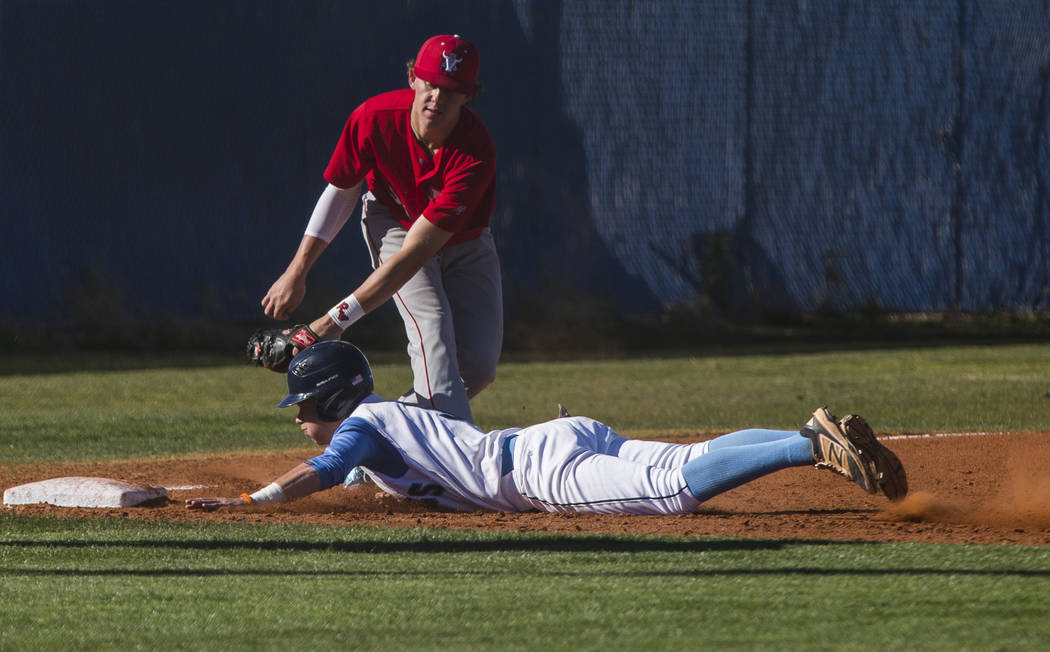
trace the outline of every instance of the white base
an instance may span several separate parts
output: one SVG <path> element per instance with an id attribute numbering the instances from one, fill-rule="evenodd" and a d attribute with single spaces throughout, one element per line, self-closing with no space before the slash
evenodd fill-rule
<path id="1" fill-rule="evenodd" d="M 144 502 L 168 496 L 166 490 L 161 487 L 146 487 L 127 482 L 105 478 L 89 477 L 63 477 L 25 484 L 8 489 L 4 492 L 3 501 L 5 505 L 45 504 L 66 507 L 112 508 L 134 506 Z"/>

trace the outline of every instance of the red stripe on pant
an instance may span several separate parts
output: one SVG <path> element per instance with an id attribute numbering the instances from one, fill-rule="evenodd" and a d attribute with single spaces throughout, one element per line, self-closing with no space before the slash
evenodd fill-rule
<path id="1" fill-rule="evenodd" d="M 423 360 L 424 369 L 428 395 L 427 398 L 431 404 L 431 408 L 436 409 L 433 397 L 433 392 L 429 376 L 429 370 L 425 348 L 423 344 L 423 335 L 416 319 L 401 296 L 399 292 L 395 292 L 394 296 L 411 320 L 413 325 L 417 332 L 418 336 L 420 350 Z M 383 264 L 382 256 L 380 250 L 371 239 L 371 235 L 369 232 L 369 241 L 376 259 L 380 265 Z"/>

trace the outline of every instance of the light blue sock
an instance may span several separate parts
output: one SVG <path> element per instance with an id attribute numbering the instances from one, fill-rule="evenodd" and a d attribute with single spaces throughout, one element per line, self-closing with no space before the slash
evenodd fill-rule
<path id="1" fill-rule="evenodd" d="M 690 491 L 699 501 L 703 502 L 719 494 L 773 472 L 790 467 L 814 464 L 811 441 L 795 431 L 791 436 L 755 444 L 720 447 L 685 464 L 681 470 Z"/>
<path id="2" fill-rule="evenodd" d="M 784 439 L 799 435 L 799 430 L 746 429 L 717 437 L 709 442 L 709 451 L 717 450 L 723 448 L 763 443 Z"/>

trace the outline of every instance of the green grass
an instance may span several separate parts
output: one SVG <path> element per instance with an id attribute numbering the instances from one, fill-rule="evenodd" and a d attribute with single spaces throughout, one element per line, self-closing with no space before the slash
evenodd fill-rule
<path id="1" fill-rule="evenodd" d="M 363 649 L 699 649 L 1036 649 L 1050 638 L 1050 549 L 1044 548 L 634 537 L 246 525 L 161 524 L 127 520 L 34 519 L 0 515 L 0 649 L 311 649 L 334 646 Z"/>
<path id="2" fill-rule="evenodd" d="M 565 404 L 572 413 L 592 416 L 628 434 L 655 430 L 699 428 L 724 431 L 749 427 L 797 428 L 821 404 L 840 414 L 851 412 L 862 414 L 878 429 L 894 431 L 961 431 L 1045 429 L 1050 422 L 1050 344 L 993 347 L 981 346 L 872 350 L 852 352 L 812 352 L 745 355 L 712 355 L 606 361 L 502 365 L 496 382 L 473 401 L 476 416 L 481 423 L 513 424 L 551 418 L 556 401 Z"/>
<path id="3" fill-rule="evenodd" d="M 71 649 L 508 649 L 1041 649 L 1050 638 L 1050 548 L 595 536 L 200 523 L 158 523 L 130 519 L 36 519 L 0 510 L 0 650 Z M 825 352 L 800 350 L 744 354 L 740 351 L 644 359 L 502 364 L 495 384 L 474 401 L 475 416 L 484 429 L 520 425 L 552 418 L 557 401 L 636 436 L 679 430 L 725 431 L 748 426 L 795 427 L 819 404 L 866 415 L 878 429 L 907 431 L 1046 430 L 1050 419 L 1050 344 Z M 284 392 L 282 376 L 220 358 L 95 357 L 54 360 L 13 357 L 0 376 L 0 464 L 143 457 L 216 451 L 303 447 L 291 412 L 272 407 Z M 375 357 L 379 394 L 397 396 L 410 384 L 408 365 L 396 357 Z"/>
<path id="4" fill-rule="evenodd" d="M 748 427 L 795 428 L 824 403 L 839 413 L 854 412 L 865 415 L 878 431 L 1001 431 L 1045 429 L 1050 422 L 1050 344 L 992 347 L 958 347 L 739 355 L 733 354 L 571 362 L 508 362 L 500 366 L 498 380 L 472 403 L 477 423 L 486 429 L 525 425 L 553 418 L 558 401 L 573 413 L 595 417 L 632 436 L 648 436 L 670 430 L 728 431 Z M 158 368 L 146 368 L 148 360 L 137 359 L 136 368 L 0 375 L 0 458 L 4 462 L 135 457 L 228 450 L 302 447 L 303 439 L 292 425 L 294 411 L 273 408 L 284 392 L 283 376 L 241 364 L 174 366 L 169 358 L 158 362 Z M 388 397 L 400 395 L 411 383 L 408 365 L 400 361 L 376 364 L 377 392 Z"/>
<path id="5" fill-rule="evenodd" d="M 286 391 L 283 375 L 239 364 L 219 366 L 198 366 L 0 375 L 0 459 L 6 462 L 137 457 L 242 449 L 268 449 L 303 446 L 304 441 L 294 426 L 295 409 L 280 410 L 274 407 Z M 390 365 L 385 380 L 407 388 L 411 382 L 408 366 Z"/>

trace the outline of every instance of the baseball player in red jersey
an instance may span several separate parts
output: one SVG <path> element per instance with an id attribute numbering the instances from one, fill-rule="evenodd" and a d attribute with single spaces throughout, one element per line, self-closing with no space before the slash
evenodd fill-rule
<path id="1" fill-rule="evenodd" d="M 428 38 L 408 68 L 408 89 L 389 92 L 368 99 L 351 113 L 324 174 L 329 185 L 321 194 L 293 260 L 261 301 L 267 316 L 284 320 L 304 299 L 308 271 L 348 219 L 365 184 L 367 189 L 362 198 L 362 229 L 375 269 L 357 289 L 292 337 L 298 351 L 324 339 L 338 339 L 347 327 L 392 297 L 404 322 L 414 378 L 413 389 L 399 399 L 473 421 L 468 400 L 493 381 L 504 335 L 500 264 L 488 223 L 494 206 L 495 150 L 485 125 L 466 105 L 481 88 L 477 83 L 480 59 L 476 46 L 456 34 Z"/>

